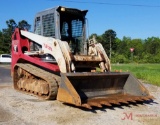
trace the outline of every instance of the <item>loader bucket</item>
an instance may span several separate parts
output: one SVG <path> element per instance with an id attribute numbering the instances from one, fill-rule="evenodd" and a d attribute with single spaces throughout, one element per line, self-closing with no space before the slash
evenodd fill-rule
<path id="1" fill-rule="evenodd" d="M 105 105 L 110 106 L 113 104 L 127 103 L 132 102 L 148 100 L 153 99 L 152 95 L 151 97 L 148 91 L 132 74 L 128 73 L 110 72 L 106 72 L 108 73 L 62 73 L 61 76 L 61 82 L 59 86 L 57 98 L 57 100 L 67 103 L 91 109 L 92 107 L 93 106 L 98 107 L 102 107 L 102 105 Z"/>

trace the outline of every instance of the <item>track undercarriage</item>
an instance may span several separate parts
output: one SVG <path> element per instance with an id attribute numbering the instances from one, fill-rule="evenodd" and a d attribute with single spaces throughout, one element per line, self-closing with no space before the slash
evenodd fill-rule
<path id="1" fill-rule="evenodd" d="M 26 93 L 38 96 L 39 98 L 46 99 L 56 99 L 58 88 L 58 81 L 60 77 L 60 76 L 54 74 L 41 69 L 31 64 L 27 64 L 17 63 L 14 69 L 14 76 L 13 74 L 14 82 L 14 88 L 19 91 L 26 92 Z"/>

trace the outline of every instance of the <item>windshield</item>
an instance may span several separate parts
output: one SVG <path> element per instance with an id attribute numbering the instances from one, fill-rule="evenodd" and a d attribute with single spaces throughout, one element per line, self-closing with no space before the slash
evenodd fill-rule
<path id="1" fill-rule="evenodd" d="M 81 44 L 83 41 L 84 34 L 83 31 L 83 22 L 81 20 L 77 19 L 78 20 L 71 20 L 71 22 L 62 22 L 61 38 L 61 39 L 68 42 L 70 46 L 72 52 L 75 53 L 80 53 L 81 49 L 79 48 L 81 48 Z"/>
<path id="2" fill-rule="evenodd" d="M 86 37 L 85 34 L 85 16 L 87 12 L 88 11 L 83 11 L 75 9 L 65 8 L 61 9 L 63 8 L 58 8 L 58 10 L 60 17 L 60 28 L 61 40 L 63 41 L 67 41 L 70 47 L 71 51 L 73 54 L 77 54 L 84 53 L 84 49 L 83 45 L 84 47 L 85 37 Z"/>

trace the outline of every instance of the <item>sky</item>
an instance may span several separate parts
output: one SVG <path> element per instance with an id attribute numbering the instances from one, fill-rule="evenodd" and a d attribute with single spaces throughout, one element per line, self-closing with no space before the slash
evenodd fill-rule
<path id="1" fill-rule="evenodd" d="M 28 23 L 32 25 L 32 29 L 30 30 L 33 30 L 34 17 L 35 17 L 36 13 L 44 10 L 49 8 L 53 8 L 59 6 L 63 6 L 71 8 L 75 8 L 83 10 L 88 10 L 87 17 L 89 24 L 89 33 L 90 35 L 94 33 L 101 35 L 107 30 L 111 29 L 115 31 L 117 35 L 117 37 L 121 39 L 125 36 L 134 39 L 140 38 L 141 39 L 146 39 L 153 36 L 156 37 L 160 37 L 160 0 L 13 0 L 0 0 L 0 29 L 2 32 L 2 29 L 7 28 L 6 21 L 10 19 L 14 19 L 17 23 L 22 20 L 26 20 Z"/>

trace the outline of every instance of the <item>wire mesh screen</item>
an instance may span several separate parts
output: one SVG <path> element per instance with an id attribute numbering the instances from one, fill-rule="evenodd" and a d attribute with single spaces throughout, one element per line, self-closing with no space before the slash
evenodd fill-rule
<path id="1" fill-rule="evenodd" d="M 40 17 L 36 17 L 35 24 L 35 33 L 39 35 L 41 35 L 41 26 Z"/>
<path id="2" fill-rule="evenodd" d="M 55 30 L 54 17 L 54 13 L 50 13 L 50 14 L 43 15 L 42 18 L 43 32 L 43 36 L 54 37 L 55 37 Z"/>
<path id="3" fill-rule="evenodd" d="M 83 27 L 82 21 L 78 20 L 73 20 L 72 23 L 72 37 L 81 37 L 82 35 L 82 25 Z"/>
<path id="4" fill-rule="evenodd" d="M 75 39 L 75 53 L 81 53 L 82 52 L 83 54 L 83 49 L 82 51 L 83 45 L 82 41 L 83 33 L 83 29 L 82 31 L 83 26 L 83 22 L 80 20 L 73 20 L 72 23 L 72 37 L 76 38 Z"/>

